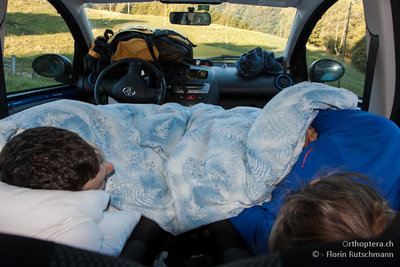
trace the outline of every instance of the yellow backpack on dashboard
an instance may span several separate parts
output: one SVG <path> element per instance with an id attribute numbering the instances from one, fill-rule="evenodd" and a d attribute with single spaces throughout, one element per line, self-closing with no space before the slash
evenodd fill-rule
<path id="1" fill-rule="evenodd" d="M 88 52 L 84 60 L 85 66 L 85 71 L 91 72 L 94 81 L 103 69 L 112 62 L 127 58 L 134 57 L 158 64 L 164 72 L 174 68 L 180 65 L 188 66 L 193 63 L 193 48 L 195 45 L 187 38 L 171 30 L 164 30 L 158 29 L 153 31 L 148 29 L 140 28 L 130 28 L 132 29 L 122 30 L 114 34 L 112 30 L 107 29 L 103 35 L 96 38 Z"/>

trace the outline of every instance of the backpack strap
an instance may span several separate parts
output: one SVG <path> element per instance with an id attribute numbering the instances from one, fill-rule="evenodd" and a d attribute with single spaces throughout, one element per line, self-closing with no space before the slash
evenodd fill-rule
<path id="1" fill-rule="evenodd" d="M 156 37 L 167 36 L 173 37 L 178 40 L 181 41 L 185 42 L 188 45 L 192 47 L 196 47 L 198 45 L 193 44 L 188 38 L 174 31 L 165 29 L 158 29 L 154 31 L 154 34 Z"/>
<path id="2" fill-rule="evenodd" d="M 154 62 L 158 63 L 158 59 L 155 55 L 153 48 L 154 44 L 152 39 L 147 37 L 144 38 L 144 39 L 148 47 L 150 53 L 153 58 Z"/>
<path id="3" fill-rule="evenodd" d="M 101 62 L 104 61 L 104 57 L 105 59 L 107 53 L 106 50 L 107 42 L 110 37 L 110 33 L 111 35 L 113 34 L 112 30 L 106 30 L 104 34 L 104 36 L 100 36 L 95 39 L 92 43 L 87 55 L 85 56 L 84 61 L 84 67 L 85 71 L 89 71 L 90 72 L 96 76 L 101 70 Z"/>

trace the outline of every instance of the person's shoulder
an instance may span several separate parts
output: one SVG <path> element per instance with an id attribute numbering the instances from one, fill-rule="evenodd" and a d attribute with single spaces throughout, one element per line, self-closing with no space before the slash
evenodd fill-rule
<path id="1" fill-rule="evenodd" d="M 329 109 L 325 110 L 320 110 L 315 119 L 315 120 L 332 119 L 338 119 L 340 120 L 353 122 L 360 121 L 364 121 L 368 120 L 373 121 L 385 123 L 394 124 L 392 121 L 385 117 L 380 115 L 365 111 L 364 111 L 357 109 Z"/>
<path id="2" fill-rule="evenodd" d="M 356 132 L 366 132 L 373 131 L 378 129 L 382 131 L 389 132 L 396 135 L 400 135 L 400 131 L 396 124 L 387 118 L 383 117 L 383 116 L 368 112 L 359 110 L 349 110 L 346 109 L 342 110 L 321 110 L 318 114 L 314 120 L 312 124 L 319 134 L 327 132 L 328 133 L 340 133 L 350 135 Z"/>

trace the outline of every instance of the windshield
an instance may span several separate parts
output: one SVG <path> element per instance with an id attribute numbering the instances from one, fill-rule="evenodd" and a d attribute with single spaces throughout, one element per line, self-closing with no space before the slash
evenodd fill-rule
<path id="1" fill-rule="evenodd" d="M 292 8 L 278 8 L 249 5 L 227 4 L 205 6 L 170 4 L 164 4 L 157 2 L 149 3 L 86 4 L 85 8 L 93 30 L 94 37 L 102 35 L 106 29 L 111 29 L 115 32 L 121 29 L 132 27 L 142 27 L 152 29 L 168 29 L 173 30 L 187 37 L 195 45 L 194 52 L 194 58 L 213 58 L 224 61 L 229 61 L 257 47 L 262 47 L 265 51 L 274 52 L 276 57 L 281 56 L 285 48 L 296 10 Z M 212 20 L 211 25 L 205 26 L 182 25 L 170 24 L 169 19 L 169 13 L 173 11 L 188 11 L 188 7 L 194 7 L 196 12 L 210 12 Z"/>

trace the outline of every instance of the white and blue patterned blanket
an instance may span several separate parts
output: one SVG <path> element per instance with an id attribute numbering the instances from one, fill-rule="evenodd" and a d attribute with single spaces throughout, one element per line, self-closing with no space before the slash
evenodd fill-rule
<path id="1" fill-rule="evenodd" d="M 185 107 L 175 103 L 168 103 L 160 106 L 152 104 L 112 104 L 104 106 L 98 106 L 71 100 L 61 100 L 34 107 L 11 116 L 1 121 L 0 149 L 8 138 L 19 130 L 44 125 L 64 128 L 76 132 L 86 139 L 96 144 L 104 151 L 106 158 L 115 164 L 115 174 L 110 177 L 105 187 L 111 196 L 111 204 L 119 209 L 137 211 L 157 222 L 163 228 L 175 235 L 212 222 L 234 216 L 247 207 L 269 199 L 270 195 L 276 184 L 284 178 L 296 161 L 303 147 L 306 131 L 319 109 L 355 109 L 357 104 L 357 96 L 344 89 L 333 88 L 322 84 L 305 82 L 283 90 L 262 109 L 246 107 L 239 107 L 228 110 L 213 105 L 199 104 L 192 107 Z"/>

